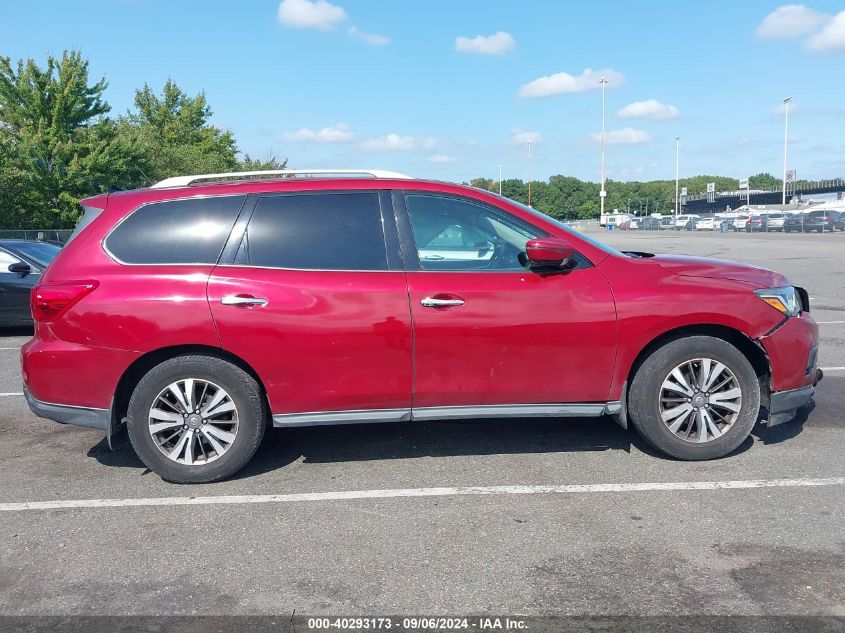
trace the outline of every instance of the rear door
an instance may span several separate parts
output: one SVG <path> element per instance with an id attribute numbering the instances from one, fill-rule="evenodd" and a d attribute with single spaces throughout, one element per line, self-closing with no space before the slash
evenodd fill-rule
<path id="1" fill-rule="evenodd" d="M 357 191 L 317 191 L 253 196 L 237 224 L 222 259 L 209 280 L 208 297 L 223 346 L 245 360 L 258 372 L 266 387 L 276 424 L 293 425 L 327 422 L 409 419 L 412 381 L 411 323 L 405 276 L 399 255 L 395 223 L 387 193 Z"/>
<path id="2" fill-rule="evenodd" d="M 459 196 L 410 191 L 396 197 L 409 259 L 408 283 L 414 326 L 415 371 L 414 412 L 415 418 L 506 414 L 527 408 L 502 406 L 570 403 L 603 403 L 607 400 L 616 349 L 616 310 L 608 281 L 601 272 L 580 255 L 577 268 L 545 275 L 528 270 L 523 256 L 527 240 L 547 234 L 500 209 Z M 459 407 L 451 411 L 442 408 Z M 547 410 L 535 407 L 531 411 Z"/>

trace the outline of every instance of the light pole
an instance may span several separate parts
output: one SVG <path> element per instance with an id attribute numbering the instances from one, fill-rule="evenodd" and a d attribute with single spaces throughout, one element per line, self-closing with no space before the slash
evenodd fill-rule
<path id="1" fill-rule="evenodd" d="M 785 120 L 784 145 L 784 152 L 783 175 L 782 204 L 786 205 L 786 196 L 787 184 L 786 180 L 787 172 L 787 157 L 788 135 L 788 118 L 789 104 L 792 100 L 792 97 L 787 97 L 783 99 L 784 107 Z"/>
<path id="2" fill-rule="evenodd" d="M 605 89 L 608 81 L 605 77 L 601 77 L 600 82 L 601 86 L 602 98 L 601 125 L 601 137 L 600 141 L 601 147 L 600 186 L 600 213 L 603 217 L 604 211 L 606 194 L 605 185 Z"/>
<path id="3" fill-rule="evenodd" d="M 531 207 L 531 142 L 530 138 L 527 142 L 528 148 L 528 207 Z"/>
<path id="4" fill-rule="evenodd" d="M 677 216 L 679 213 L 680 204 L 679 193 L 679 153 L 680 137 L 676 137 L 676 172 L 675 203 L 675 215 Z"/>
<path id="5" fill-rule="evenodd" d="M 503 165 L 499 164 L 499 175 L 498 188 L 498 192 L 501 197 L 502 194 L 502 166 Z"/>

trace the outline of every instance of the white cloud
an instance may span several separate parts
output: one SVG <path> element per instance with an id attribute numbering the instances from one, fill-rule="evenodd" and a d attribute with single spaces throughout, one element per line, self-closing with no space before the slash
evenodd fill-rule
<path id="1" fill-rule="evenodd" d="M 604 76 L 613 86 L 624 82 L 624 75 L 612 69 L 594 70 L 586 68 L 580 76 L 573 76 L 567 73 L 563 72 L 541 77 L 521 86 L 518 95 L 523 98 L 535 98 L 567 93 L 578 93 L 600 88 L 599 80 Z"/>
<path id="2" fill-rule="evenodd" d="M 417 144 L 416 139 L 412 136 L 402 136 L 392 133 L 385 136 L 376 138 L 369 139 L 361 143 L 361 149 L 367 151 L 389 151 L 398 150 L 403 151 L 413 149 Z"/>
<path id="3" fill-rule="evenodd" d="M 500 31 L 492 35 L 488 36 L 479 35 L 473 38 L 461 36 L 457 37 L 455 43 L 455 50 L 459 52 L 465 52 L 485 54 L 500 54 L 514 49 L 516 45 L 515 39 L 507 32 Z"/>
<path id="4" fill-rule="evenodd" d="M 354 38 L 371 45 L 379 46 L 388 44 L 391 42 L 391 38 L 383 35 L 363 32 L 353 25 L 348 28 L 347 33 Z"/>
<path id="5" fill-rule="evenodd" d="M 283 134 L 283 140 L 290 142 L 308 142 L 331 143 L 342 143 L 354 140 L 354 134 L 349 126 L 344 123 L 338 123 L 333 126 L 327 127 L 317 131 L 306 128 L 302 128 L 293 132 Z"/>
<path id="6" fill-rule="evenodd" d="M 642 130 L 637 130 L 630 128 L 625 128 L 606 132 L 605 137 L 606 144 L 638 144 L 648 142 L 651 138 L 648 133 Z M 600 143 L 602 134 L 598 133 L 591 136 L 594 142 Z"/>
<path id="7" fill-rule="evenodd" d="M 452 164 L 458 161 L 454 156 L 443 154 L 436 154 L 431 156 L 427 159 L 429 163 L 438 164 Z"/>
<path id="8" fill-rule="evenodd" d="M 757 37 L 766 39 L 799 37 L 811 33 L 819 28 L 830 17 L 824 14 L 799 4 L 782 5 L 766 16 L 756 30 Z"/>
<path id="9" fill-rule="evenodd" d="M 662 103 L 654 99 L 630 103 L 618 111 L 617 116 L 621 118 L 647 118 L 657 120 L 663 120 L 676 118 L 680 116 L 679 110 L 674 106 Z"/>
<path id="10" fill-rule="evenodd" d="M 344 9 L 325 0 L 282 0 L 278 8 L 278 20 L 287 26 L 298 28 L 312 28 L 322 30 L 329 30 L 348 17 Z"/>
<path id="11" fill-rule="evenodd" d="M 809 49 L 815 51 L 832 51 L 845 52 L 845 11 L 842 11 L 826 24 L 822 30 L 808 39 L 806 44 Z"/>
<path id="12" fill-rule="evenodd" d="M 542 143 L 542 136 L 537 132 L 525 131 L 518 129 L 513 130 L 512 142 L 515 144 L 526 144 L 529 142 L 533 144 Z"/>
<path id="13" fill-rule="evenodd" d="M 430 150 L 434 149 L 438 144 L 438 140 L 433 137 L 428 137 L 423 139 L 420 144 L 423 149 Z"/>

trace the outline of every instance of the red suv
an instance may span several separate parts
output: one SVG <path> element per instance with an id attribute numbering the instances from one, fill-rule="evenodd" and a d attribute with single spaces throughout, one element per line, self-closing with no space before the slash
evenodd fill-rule
<path id="1" fill-rule="evenodd" d="M 378 172 L 331 174 L 289 172 L 173 178 L 146 189 L 87 198 L 80 226 L 31 294 L 36 336 L 21 351 L 28 404 L 37 415 L 61 422 L 103 429 L 109 437 L 125 422 L 135 451 L 148 467 L 173 482 L 207 482 L 225 478 L 244 466 L 256 451 L 268 422 L 275 427 L 420 420 L 540 416 L 613 417 L 626 429 L 629 421 L 649 444 L 678 459 L 718 458 L 736 449 L 748 436 L 761 411 L 771 424 L 787 420 L 815 393 L 818 335 L 806 292 L 775 272 L 727 261 L 613 250 L 530 208 L 475 188 Z"/>

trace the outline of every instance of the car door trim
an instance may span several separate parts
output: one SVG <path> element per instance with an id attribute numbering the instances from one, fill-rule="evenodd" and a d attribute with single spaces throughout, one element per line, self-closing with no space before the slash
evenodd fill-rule
<path id="1" fill-rule="evenodd" d="M 401 408 L 397 409 L 372 409 L 278 414 L 272 415 L 274 427 L 289 427 L 418 421 L 459 419 L 526 417 L 598 417 L 604 415 L 619 415 L 623 408 L 620 401 L 599 403 L 510 404 Z"/>

